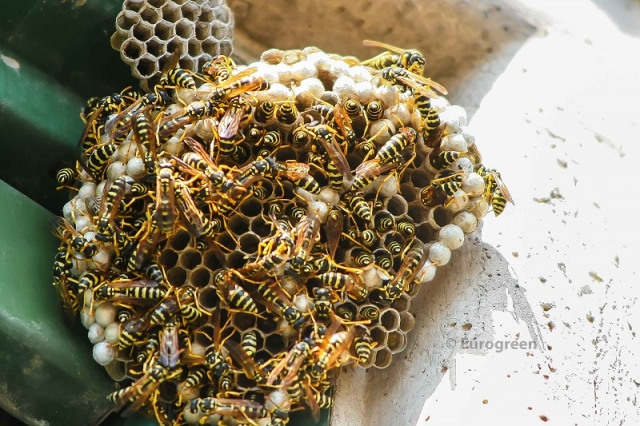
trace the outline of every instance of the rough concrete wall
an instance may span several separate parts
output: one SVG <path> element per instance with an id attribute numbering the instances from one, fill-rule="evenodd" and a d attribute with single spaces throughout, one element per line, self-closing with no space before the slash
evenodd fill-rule
<path id="1" fill-rule="evenodd" d="M 452 94 L 450 102 L 466 106 L 469 116 L 473 115 L 483 97 L 490 89 L 495 79 L 504 69 L 518 49 L 535 30 L 513 7 L 504 2 L 486 1 L 403 1 L 373 0 L 347 2 L 328 0 L 229 0 L 228 3 L 234 12 L 236 21 L 236 52 L 247 58 L 256 57 L 267 48 L 291 49 L 314 45 L 327 52 L 356 56 L 363 59 L 379 54 L 383 50 L 362 46 L 362 40 L 371 39 L 406 48 L 418 48 L 428 60 L 426 74 L 447 87 Z"/>

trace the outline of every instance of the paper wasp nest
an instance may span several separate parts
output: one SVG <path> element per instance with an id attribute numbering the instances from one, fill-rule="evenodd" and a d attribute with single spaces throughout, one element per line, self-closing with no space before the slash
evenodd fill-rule
<path id="1" fill-rule="evenodd" d="M 219 55 L 231 55 L 234 20 L 231 12 L 224 0 L 124 0 L 122 11 L 116 17 L 116 30 L 111 39 L 111 44 L 114 49 L 120 51 L 122 60 L 131 67 L 133 76 L 140 80 L 142 89 L 149 90 L 155 84 L 171 53 L 175 51 L 181 52 L 180 67 L 191 70 L 199 70 L 206 62 Z"/>
<path id="2" fill-rule="evenodd" d="M 287 423 L 286 411 L 299 406 L 326 407 L 331 405 L 330 377 L 343 365 L 354 364 L 385 369 L 407 345 L 407 334 L 414 325 L 411 302 L 421 285 L 433 280 L 437 267 L 448 264 L 452 250 L 459 248 L 491 206 L 497 216 L 510 198 L 497 172 L 484 167 L 474 139 L 466 130 L 466 114 L 460 106 L 451 105 L 434 90 L 447 91 L 427 79 L 398 53 L 366 61 L 329 54 L 313 47 L 292 51 L 268 50 L 258 62 L 243 68 L 220 56 L 200 74 L 172 70 L 171 80 L 147 95 L 122 94 L 119 107 L 112 96 L 89 102 L 85 114 L 87 137 L 101 142 L 85 144 L 84 169 L 68 170 L 79 178 L 58 181 L 80 189 L 63 210 L 68 229 L 56 232 L 64 240 L 54 266 L 58 287 L 69 311 L 79 311 L 94 346 L 94 356 L 123 387 L 111 396 L 119 408 L 136 409 L 149 398 L 159 419 L 215 423 L 222 416 L 274 425 Z M 172 97 L 168 105 L 162 104 L 160 92 Z M 83 247 L 74 239 L 80 235 L 86 240 Z M 224 371 L 232 373 L 225 386 Z M 151 384 L 150 374 L 161 377 Z"/>

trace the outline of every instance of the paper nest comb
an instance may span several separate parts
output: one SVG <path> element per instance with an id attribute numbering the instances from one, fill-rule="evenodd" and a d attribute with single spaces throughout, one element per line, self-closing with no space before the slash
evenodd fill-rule
<path id="1" fill-rule="evenodd" d="M 492 205 L 498 214 L 501 210 L 496 193 L 496 175 L 484 169 L 474 138 L 466 130 L 466 112 L 443 97 L 432 96 L 431 111 L 440 119 L 436 143 L 426 141 L 425 120 L 417 108 L 416 92 L 383 79 L 382 71 L 361 64 L 356 58 L 329 54 L 313 47 L 290 51 L 270 50 L 248 67 L 229 67 L 230 74 L 244 74 L 215 82 L 211 76 L 195 75 L 196 87 L 173 90 L 173 103 L 150 113 L 158 134 L 156 174 L 170 163 L 177 194 L 184 187 L 203 216 L 220 219 L 220 229 L 210 236 L 208 248 L 200 247 L 181 210 L 175 210 L 175 227 L 162 236 L 142 268 L 115 266 L 118 257 L 127 265 L 127 253 L 111 243 L 95 239 L 102 212 L 96 212 L 114 182 L 123 176 L 127 186 L 118 202 L 127 206 L 135 183 L 143 183 L 150 190 L 125 212 L 116 207 L 113 222 L 124 227 L 140 220 L 140 228 L 123 233 L 134 246 L 152 232 L 160 197 L 160 180 L 144 169 L 144 154 L 150 151 L 128 131 L 95 180 L 85 171 L 79 169 L 78 193 L 62 210 L 66 221 L 100 250 L 90 258 L 67 247 L 72 256 L 68 277 L 75 283 L 90 271 L 100 276 L 100 284 L 81 295 L 73 284 L 64 289 L 79 300 L 82 322 L 88 329 L 95 357 L 121 385 L 124 391 L 144 388 L 152 367 L 168 363 L 157 350 L 141 363 L 138 357 L 144 351 L 151 335 L 165 336 L 166 324 L 147 324 L 143 336 L 125 348 L 120 346 L 123 328 L 137 319 L 147 320 L 170 298 L 180 301 L 171 315 L 181 332 L 179 359 L 170 365 L 179 372 L 166 376 L 147 396 L 155 408 L 143 404 L 141 409 L 161 421 L 217 423 L 221 417 L 263 425 L 287 423 L 283 413 L 302 405 L 331 406 L 330 379 L 338 367 L 354 363 L 364 367 L 386 368 L 404 347 L 415 319 L 408 309 L 421 284 L 433 280 L 437 267 L 448 264 L 452 250 L 458 249 Z M 397 165 L 388 168 L 359 191 L 352 190 L 353 180 L 343 175 L 336 186 L 327 173 L 332 159 L 324 146 L 313 139 L 297 146 L 296 134 L 321 125 L 331 128 L 330 136 L 345 152 L 349 169 L 357 180 L 363 163 L 370 165 L 387 142 L 414 129 L 416 137 L 390 161 Z M 283 383 L 288 367 L 268 385 L 253 376 L 224 343 L 213 343 L 218 332 L 222 341 L 241 343 L 248 334 L 256 336 L 253 359 L 266 375 L 287 360 L 295 346 L 307 341 L 311 347 L 300 367 L 300 376 L 311 374 L 318 362 L 330 360 L 323 378 L 298 395 L 292 388 L 296 380 Z M 200 199 L 203 188 L 219 192 L 202 173 L 184 173 L 194 143 L 211 155 L 209 161 L 237 184 L 239 195 L 230 213 L 222 215 L 220 204 L 227 203 L 228 193 Z M 161 266 L 166 287 L 162 297 L 143 302 L 119 297 L 97 298 L 102 287 L 152 278 L 146 268 L 151 261 Z M 314 154 L 325 162 L 305 169 L 321 188 L 315 195 L 301 188 L 300 182 L 284 172 L 268 171 L 246 180 L 251 166 L 269 157 L 282 167 L 315 163 Z M 331 315 L 319 320 L 314 289 L 330 287 L 319 278 L 326 272 L 315 267 L 325 259 L 333 270 L 349 277 L 347 287 L 331 289 Z M 207 117 L 186 119 L 186 106 L 213 99 L 219 89 L 257 82 L 269 82 L 249 91 L 233 89 Z M 283 249 L 287 235 L 299 245 L 311 221 L 317 228 L 303 261 L 311 267 L 302 273 L 291 273 L 294 252 Z M 245 105 L 236 134 L 232 134 L 233 154 L 220 153 L 221 123 L 241 98 Z M 221 392 L 219 371 L 209 370 L 204 360 L 209 351 L 217 351 L 233 369 L 233 390 Z M 257 314 L 231 308 L 223 293 L 236 283 L 257 301 Z M 421 248 L 417 270 L 409 272 L 401 294 L 385 301 L 385 289 L 408 269 L 405 260 L 417 246 Z M 339 240 L 332 255 L 328 226 L 337 210 L 344 220 Z M 358 216 L 348 197 L 360 194 L 372 214 L 369 221 Z M 274 308 L 256 288 L 266 282 L 281 298 Z M 349 148 L 344 128 L 335 124 L 337 113 L 356 134 L 357 144 Z M 184 118 L 184 125 L 168 135 L 161 126 L 177 116 Z M 180 299 L 202 312 L 196 320 L 187 320 Z M 130 391 L 134 401 L 115 394 L 118 407 L 142 405 Z M 200 370 L 204 378 L 196 386 L 186 387 L 186 379 Z M 283 312 L 293 307 L 303 319 L 294 325 Z M 281 142 L 269 146 L 263 136 L 269 131 L 276 132 Z M 356 345 L 367 341 L 372 355 L 360 357 Z M 266 104 L 274 107 L 274 115 L 263 118 L 260 111 Z M 295 107 L 292 121 L 285 118 L 282 106 Z M 202 401 L 208 396 L 219 404 L 207 410 Z M 262 134 L 257 143 L 248 135 L 257 126 Z M 100 135 L 102 146 L 114 142 L 106 131 Z M 359 109 L 348 114 L 347 100 L 355 101 Z M 453 175 L 459 179 L 444 192 L 444 183 Z M 239 415 L 242 404 L 256 411 Z M 187 288 L 194 289 L 194 301 L 185 296 Z M 85 158 L 99 148 L 100 144 L 85 151 Z M 379 102 L 384 111 L 370 111 Z M 227 401 L 236 398 L 238 407 Z"/>

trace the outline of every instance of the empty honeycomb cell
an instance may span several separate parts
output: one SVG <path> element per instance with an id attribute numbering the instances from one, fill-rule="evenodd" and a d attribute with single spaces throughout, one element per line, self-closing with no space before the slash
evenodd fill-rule
<path id="1" fill-rule="evenodd" d="M 276 330 L 278 325 L 273 316 L 271 315 L 267 315 L 263 317 L 258 317 L 256 323 L 257 328 L 261 330 L 263 333 L 268 334 L 272 333 Z"/>
<path id="2" fill-rule="evenodd" d="M 408 207 L 407 202 L 402 196 L 398 195 L 393 195 L 389 200 L 386 207 L 389 213 L 395 216 L 401 216 L 407 213 Z"/>
<path id="3" fill-rule="evenodd" d="M 169 269 L 166 274 L 167 280 L 172 286 L 179 287 L 185 284 L 187 278 L 187 274 L 186 270 L 180 267 L 176 266 L 176 267 Z"/>
<path id="4" fill-rule="evenodd" d="M 209 26 L 209 24 L 216 18 L 212 9 L 208 7 L 202 7 L 202 10 L 199 18 L 200 22 L 205 23 Z"/>
<path id="5" fill-rule="evenodd" d="M 188 54 L 194 57 L 197 57 L 201 55 L 203 51 L 202 50 L 201 42 L 196 39 L 191 38 L 188 42 Z"/>
<path id="6" fill-rule="evenodd" d="M 182 8 L 182 17 L 190 21 L 196 21 L 199 17 L 202 9 L 194 2 L 190 1 L 182 5 L 181 10 Z"/>
<path id="7" fill-rule="evenodd" d="M 164 6 L 169 0 L 147 0 L 148 4 L 154 7 L 155 8 L 160 8 Z"/>
<path id="8" fill-rule="evenodd" d="M 241 204 L 240 209 L 240 213 L 249 218 L 257 216 L 261 214 L 262 210 L 262 203 L 256 197 L 252 197 L 247 200 Z"/>
<path id="9" fill-rule="evenodd" d="M 217 243 L 221 246 L 221 248 L 225 249 L 230 252 L 231 251 L 233 251 L 236 247 L 236 242 L 232 236 L 227 232 L 226 231 L 216 236 L 215 241 Z"/>
<path id="10" fill-rule="evenodd" d="M 180 37 L 185 39 L 189 39 L 193 35 L 194 31 L 194 27 L 192 23 L 187 19 L 181 19 L 176 22 L 176 35 Z"/>
<path id="11" fill-rule="evenodd" d="M 422 188 L 430 185 L 431 179 L 429 175 L 425 170 L 421 169 L 417 169 L 412 171 L 410 178 L 410 181 L 413 186 L 417 188 Z"/>
<path id="12" fill-rule="evenodd" d="M 155 36 L 166 42 L 171 40 L 175 35 L 175 23 L 164 21 L 160 21 L 155 27 Z"/>
<path id="13" fill-rule="evenodd" d="M 218 306 L 220 300 L 217 293 L 215 289 L 210 287 L 200 289 L 198 296 L 198 302 L 200 306 L 204 309 L 211 311 Z M 200 270 L 207 271 L 202 269 Z"/>
<path id="14" fill-rule="evenodd" d="M 200 268 L 193 270 L 189 278 L 189 283 L 197 287 L 204 287 L 210 284 L 211 277 L 211 273 L 208 269 L 204 268 Z"/>
<path id="15" fill-rule="evenodd" d="M 406 203 L 410 203 L 414 201 L 416 198 L 417 192 L 414 186 L 410 183 L 402 183 L 400 186 L 400 192 Z"/>
<path id="16" fill-rule="evenodd" d="M 145 0 L 125 0 L 124 4 L 124 8 L 128 10 L 137 12 L 141 10 L 145 4 Z"/>
<path id="17" fill-rule="evenodd" d="M 220 268 L 222 265 L 221 259 L 219 259 L 217 253 L 213 250 L 209 250 L 204 254 L 203 261 L 204 266 L 210 270 L 210 271 L 214 271 Z"/>
<path id="18" fill-rule="evenodd" d="M 291 146 L 281 146 L 281 148 L 277 150 L 274 154 L 275 159 L 283 162 L 287 161 L 291 161 L 296 160 L 297 156 L 296 152 L 295 152 Z"/>
<path id="19" fill-rule="evenodd" d="M 227 25 L 221 22 L 217 21 L 213 21 L 211 25 L 212 35 L 214 37 L 219 40 L 221 40 L 228 37 L 229 29 Z"/>
<path id="20" fill-rule="evenodd" d="M 169 243 L 170 247 L 179 252 L 185 249 L 189 244 L 191 238 L 189 234 L 185 231 L 179 230 L 181 231 L 176 232 Z"/>
<path id="21" fill-rule="evenodd" d="M 398 353 L 404 350 L 407 344 L 407 339 L 405 333 L 399 330 L 388 333 L 387 341 L 387 346 L 390 352 L 394 354 Z"/>
<path id="22" fill-rule="evenodd" d="M 122 53 L 128 60 L 134 60 L 138 59 L 141 55 L 145 53 L 145 45 L 139 41 L 135 39 L 128 39 L 123 43 L 121 47 Z"/>
<path id="23" fill-rule="evenodd" d="M 112 380 L 118 382 L 123 380 L 127 377 L 126 372 L 126 363 L 122 361 L 115 361 L 105 366 L 105 369 Z"/>
<path id="24" fill-rule="evenodd" d="M 195 29 L 195 34 L 197 39 L 201 41 L 203 41 L 207 39 L 207 38 L 211 36 L 211 29 L 208 23 L 204 22 L 200 22 L 196 24 Z"/>
<path id="25" fill-rule="evenodd" d="M 233 316 L 232 323 L 233 327 L 237 330 L 242 331 L 250 329 L 256 326 L 256 316 L 242 312 L 238 312 Z"/>
<path id="26" fill-rule="evenodd" d="M 158 259 L 160 264 L 166 268 L 164 269 L 169 269 L 173 267 L 177 264 L 179 257 L 178 253 L 174 251 L 170 250 L 166 250 L 161 253 L 161 254 Z"/>
<path id="27" fill-rule="evenodd" d="M 408 206 L 407 214 L 410 216 L 414 223 L 424 223 L 427 218 L 428 212 L 424 205 L 419 202 L 415 202 Z"/>
<path id="28" fill-rule="evenodd" d="M 390 350 L 385 347 L 375 353 L 374 367 L 381 369 L 387 368 L 391 364 L 392 358 L 392 354 Z"/>
<path id="29" fill-rule="evenodd" d="M 226 5 L 222 4 L 220 6 L 216 7 L 213 11 L 215 19 L 224 23 L 230 24 L 233 23 L 233 17 L 230 10 Z"/>
<path id="30" fill-rule="evenodd" d="M 212 325 L 205 324 L 197 329 L 194 333 L 194 342 L 204 347 L 210 346 L 213 342 L 212 342 L 215 330 Z"/>
<path id="31" fill-rule="evenodd" d="M 266 337 L 265 345 L 265 349 L 269 352 L 274 355 L 282 352 L 286 350 L 287 346 L 284 340 L 281 335 L 275 334 L 271 334 Z"/>
<path id="32" fill-rule="evenodd" d="M 158 70 L 157 62 L 154 57 L 148 54 L 145 54 L 136 61 L 135 62 L 135 72 L 136 70 L 140 78 L 148 78 L 154 75 Z"/>
<path id="33" fill-rule="evenodd" d="M 401 312 L 408 311 L 410 307 L 411 302 L 411 298 L 405 293 L 402 293 L 399 298 L 394 301 L 391 305 L 391 308 L 395 309 L 396 311 Z"/>
<path id="34" fill-rule="evenodd" d="M 169 381 L 163 381 L 158 387 L 159 392 L 157 394 L 158 401 L 169 403 L 173 403 L 176 400 L 178 392 L 176 383 Z"/>
<path id="35" fill-rule="evenodd" d="M 117 16 L 116 21 L 116 27 L 122 30 L 126 31 L 133 27 L 137 23 L 142 19 L 139 14 L 135 13 L 134 11 L 124 10 Z"/>
<path id="36" fill-rule="evenodd" d="M 397 310 L 393 308 L 387 308 L 380 311 L 380 324 L 388 331 L 394 331 L 399 327 L 400 323 L 400 316 Z"/>
<path id="37" fill-rule="evenodd" d="M 413 314 L 409 312 L 405 311 L 401 312 L 400 313 L 400 328 L 403 332 L 407 333 L 411 330 L 412 330 L 415 324 L 415 318 Z"/>
<path id="38" fill-rule="evenodd" d="M 189 57 L 184 57 L 179 60 L 179 67 L 185 69 L 195 69 L 195 60 Z M 187 50 L 187 44 L 186 40 L 185 40 L 182 45 L 184 50 L 180 50 L 185 53 Z M 173 41 L 178 40 L 177 38 Z"/>
<path id="39" fill-rule="evenodd" d="M 245 259 L 246 254 L 241 251 L 234 251 L 228 255 L 227 258 L 228 266 L 232 268 L 242 268 L 247 262 L 246 257 Z"/>
<path id="40" fill-rule="evenodd" d="M 202 256 L 200 252 L 193 250 L 192 250 L 181 253 L 180 258 L 179 265 L 186 269 L 190 270 L 194 268 L 200 264 L 202 260 Z"/>
<path id="41" fill-rule="evenodd" d="M 163 56 L 166 52 L 166 44 L 163 40 L 156 36 L 153 36 L 146 45 L 147 52 L 157 58 Z"/>
<path id="42" fill-rule="evenodd" d="M 377 343 L 376 347 L 381 348 L 386 346 L 387 336 L 387 332 L 383 327 L 379 326 L 375 326 L 375 327 L 370 328 L 369 332 L 373 341 Z"/>
<path id="43" fill-rule="evenodd" d="M 161 14 L 159 10 L 153 7 L 146 7 L 140 11 L 140 15 L 143 20 L 151 24 L 156 24 L 161 18 Z"/>
<path id="44" fill-rule="evenodd" d="M 203 52 L 210 55 L 214 57 L 218 56 L 221 52 L 220 46 L 218 41 L 210 36 L 207 37 L 207 38 L 203 40 L 202 44 L 202 48 Z"/>
<path id="45" fill-rule="evenodd" d="M 452 212 L 446 209 L 442 206 L 437 206 L 428 210 L 427 221 L 434 230 L 438 230 L 443 227 L 453 222 L 453 216 Z"/>
<path id="46" fill-rule="evenodd" d="M 228 229 L 237 236 L 243 235 L 245 233 L 249 230 L 249 219 L 238 215 L 234 215 L 228 222 Z"/>
<path id="47" fill-rule="evenodd" d="M 435 232 L 427 223 L 423 223 L 416 227 L 416 238 L 423 242 L 432 241 L 435 235 Z"/>
<path id="48" fill-rule="evenodd" d="M 176 22 L 182 18 L 181 10 L 179 5 L 177 5 L 174 1 L 170 1 L 162 7 L 162 16 L 163 20 L 170 22 Z"/>
<path id="49" fill-rule="evenodd" d="M 135 24 L 132 28 L 132 33 L 133 37 L 140 41 L 144 42 L 150 39 L 154 34 L 154 29 L 152 25 L 146 22 L 142 21 Z"/>
<path id="50" fill-rule="evenodd" d="M 250 233 L 246 233 L 240 237 L 239 244 L 240 242 L 240 249 L 245 253 L 249 254 L 257 252 L 258 246 L 260 242 L 260 238 L 256 234 Z"/>
<path id="51" fill-rule="evenodd" d="M 253 218 L 250 223 L 250 228 L 252 232 L 261 237 L 265 237 L 269 235 L 273 228 L 271 224 L 266 222 L 264 218 L 259 216 L 260 217 Z"/>

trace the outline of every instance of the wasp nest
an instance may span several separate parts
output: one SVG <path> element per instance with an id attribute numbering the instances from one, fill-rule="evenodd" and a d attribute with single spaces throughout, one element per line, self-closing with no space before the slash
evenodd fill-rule
<path id="1" fill-rule="evenodd" d="M 111 44 L 114 49 L 120 51 L 122 60 L 131 67 L 133 76 L 141 81 L 141 87 L 146 90 L 153 88 L 161 72 L 168 63 L 171 53 L 180 51 L 180 66 L 185 69 L 200 70 L 206 62 L 219 55 L 230 55 L 232 48 L 234 18 L 224 0 L 124 0 L 122 11 L 116 17 L 116 30 L 111 39 Z"/>
<path id="2" fill-rule="evenodd" d="M 407 345 L 407 334 L 415 323 L 409 307 L 420 286 L 432 280 L 438 267 L 445 265 L 491 207 L 497 216 L 510 198 L 498 172 L 484 167 L 473 137 L 467 132 L 465 110 L 446 101 L 444 88 L 422 76 L 424 59 L 416 50 L 387 52 L 367 61 L 325 53 L 314 47 L 292 51 L 268 50 L 259 61 L 244 68 L 219 55 L 198 74 L 177 68 L 166 71 L 152 92 L 142 95 L 130 92 L 90 99 L 82 115 L 87 125 L 79 167 L 60 170 L 58 183 L 78 190 L 53 228 L 62 241 L 53 268 L 61 300 L 70 314 L 80 313 L 94 347 L 94 356 L 121 385 L 110 397 L 118 409 L 143 410 L 160 422 L 217 423 L 222 418 L 251 423 L 281 425 L 288 423 L 288 411 L 307 404 L 314 411 L 331 405 L 331 383 L 341 366 L 355 363 L 363 367 L 385 368 Z"/>

